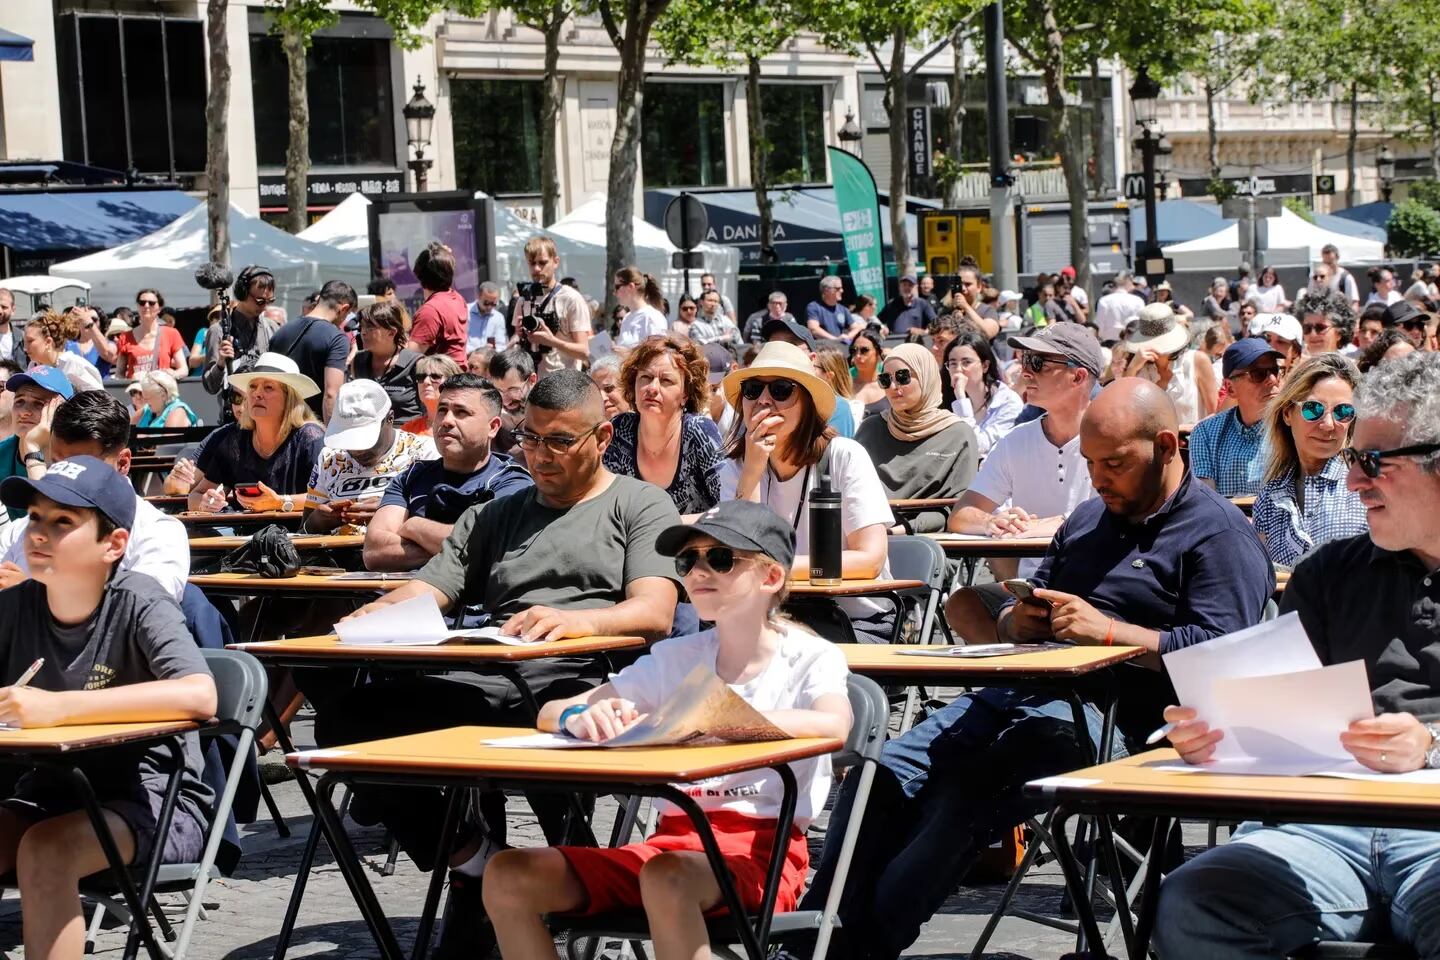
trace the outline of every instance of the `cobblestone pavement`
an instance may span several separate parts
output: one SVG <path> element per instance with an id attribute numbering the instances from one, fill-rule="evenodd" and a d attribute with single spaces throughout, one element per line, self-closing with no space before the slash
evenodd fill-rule
<path id="1" fill-rule="evenodd" d="M 274 785 L 275 797 L 293 832 L 289 839 L 281 839 L 268 819 L 244 828 L 246 853 L 235 875 L 210 884 L 205 898 L 210 917 L 198 926 L 188 955 L 196 960 L 259 960 L 270 957 L 294 880 L 303 841 L 312 819 L 294 781 Z M 343 959 L 377 957 L 377 952 L 338 871 L 323 844 L 308 887 L 289 957 Z M 350 826 L 352 838 L 371 871 L 369 877 L 403 947 L 409 949 L 422 908 L 426 879 L 402 854 L 396 872 L 388 878 L 378 875 L 386 853 L 381 829 Z M 914 957 L 947 958 L 967 956 L 1002 890 L 1000 885 L 965 887 L 949 898 L 907 954 Z M 1000 923 L 986 958 L 1055 958 L 1073 948 L 1073 939 L 1064 933 L 1009 917 Z M 1017 901 L 1028 910 L 1053 915 L 1059 910 L 1062 888 L 1058 869 L 1050 864 L 1032 873 Z M 13 893 L 0 905 L 0 957 L 22 958 L 19 902 Z M 511 799 L 511 841 L 521 845 L 538 844 L 542 834 L 521 798 Z M 117 928 L 103 932 L 94 955 L 109 960 L 123 954 L 124 930 Z M 596 817 L 607 832 L 615 805 L 602 800 Z M 293 732 L 301 747 L 311 743 L 309 725 L 301 721 Z M 175 897 L 169 913 L 177 917 L 182 909 Z M 812 839 L 812 851 L 822 842 L 817 829 Z M 270 754 L 265 763 L 279 762 L 278 754 Z"/>

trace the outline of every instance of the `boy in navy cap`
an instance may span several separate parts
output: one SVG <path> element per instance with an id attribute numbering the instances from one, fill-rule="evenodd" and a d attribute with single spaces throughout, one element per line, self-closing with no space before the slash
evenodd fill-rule
<path id="1" fill-rule="evenodd" d="M 48 447 L 50 419 L 58 404 L 71 397 L 75 391 L 64 373 L 53 367 L 38 365 L 26 372 L 12 375 L 4 384 L 4 389 L 14 394 L 12 403 L 13 435 L 0 442 L 0 478 L 17 476 L 37 478 L 44 475 Z M 17 519 L 24 514 L 11 510 L 10 519 Z"/>
<path id="2" fill-rule="evenodd" d="M 28 728 L 147 720 L 204 720 L 213 716 L 218 701 L 214 682 L 173 598 L 148 575 L 114 570 L 126 551 L 136 509 L 134 492 L 126 479 L 97 457 L 78 456 L 50 465 L 41 478 L 10 477 L 0 484 L 0 503 L 28 514 L 24 548 L 32 578 L 0 593 L 0 680 L 12 684 L 39 658 L 44 661 L 28 685 L 0 687 L 0 723 Z M 26 956 L 82 958 L 85 932 L 78 890 L 79 879 L 108 867 L 98 839 L 69 779 L 37 767 L 22 774 L 11 797 L 0 801 L 0 873 L 16 872 L 22 896 Z M 169 832 L 159 837 L 157 822 L 170 769 L 169 748 L 151 747 L 138 752 L 101 751 L 82 765 L 96 792 L 121 856 L 131 863 L 146 862 L 158 842 L 165 862 L 193 862 L 201 852 L 211 796 L 201 777 L 202 763 L 195 734 L 185 739 L 179 797 Z"/>

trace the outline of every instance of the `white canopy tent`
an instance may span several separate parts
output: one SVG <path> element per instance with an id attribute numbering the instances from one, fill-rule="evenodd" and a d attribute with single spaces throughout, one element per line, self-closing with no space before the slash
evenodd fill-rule
<path id="1" fill-rule="evenodd" d="M 91 284 L 91 299 L 102 304 L 126 303 L 142 285 L 158 288 L 168 304 L 180 308 L 208 306 L 209 294 L 194 283 L 194 270 L 209 260 L 206 206 L 200 203 L 167 226 L 151 234 L 113 248 L 51 266 L 50 274 L 80 279 Z M 333 244 L 322 244 L 293 236 L 231 205 L 229 212 L 232 267 L 236 272 L 245 265 L 260 264 L 270 268 L 276 278 L 276 301 L 293 316 L 300 310 L 304 297 L 328 280 L 343 280 L 363 291 L 369 279 L 368 255 L 364 251 L 347 250 Z"/>
<path id="2" fill-rule="evenodd" d="M 367 209 L 371 202 L 360 193 L 353 193 L 309 227 L 297 234 L 298 238 L 311 242 L 323 244 L 340 250 L 356 252 L 368 257 L 369 246 Z"/>
<path id="3" fill-rule="evenodd" d="M 680 249 L 672 244 L 663 230 L 636 216 L 633 227 L 636 264 L 640 269 L 655 276 L 673 307 L 684 288 L 682 270 L 672 267 L 672 255 Z M 603 276 L 606 222 L 604 194 L 596 194 L 549 228 L 553 235 L 599 247 L 601 254 L 602 284 L 594 289 L 583 284 L 581 289 L 597 299 L 604 298 L 594 290 L 608 291 L 610 278 Z M 702 255 L 703 267 L 690 270 L 690 294 L 697 295 L 700 290 L 699 277 L 702 272 L 714 272 L 719 290 L 734 302 L 737 295 L 740 254 L 736 247 L 721 244 L 703 243 L 695 248 Z"/>
<path id="4" fill-rule="evenodd" d="M 1310 223 L 1288 209 L 1283 209 L 1279 216 L 1266 219 L 1268 242 L 1263 260 L 1266 264 L 1278 267 L 1310 266 L 1321 261 L 1321 248 L 1332 243 L 1339 249 L 1339 260 L 1348 264 L 1384 261 L 1384 244 L 1378 241 L 1330 231 Z M 1164 247 L 1164 254 L 1173 260 L 1175 270 L 1232 270 L 1241 256 L 1238 224 L 1232 224 L 1205 236 Z"/>

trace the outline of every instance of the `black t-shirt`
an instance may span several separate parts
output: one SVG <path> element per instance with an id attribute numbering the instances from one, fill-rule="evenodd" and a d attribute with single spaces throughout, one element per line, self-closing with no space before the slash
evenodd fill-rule
<path id="1" fill-rule="evenodd" d="M 414 366 L 423 354 L 403 348 L 395 356 L 388 369 L 378 376 L 374 373 L 370 351 L 362 351 L 356 354 L 353 365 L 355 379 L 371 379 L 380 384 L 390 398 L 396 424 L 403 424 L 424 414 L 425 410 L 418 397 L 414 376 Z"/>
<path id="2" fill-rule="evenodd" d="M 282 353 L 295 361 L 301 373 L 315 382 L 321 392 L 307 399 L 307 403 L 319 418 L 323 415 L 323 389 L 326 369 L 346 370 L 350 345 L 349 338 L 331 322 L 316 317 L 300 317 L 286 323 L 270 338 L 269 349 L 273 352 Z"/>
<path id="3" fill-rule="evenodd" d="M 46 586 L 30 578 L 0 593 L 0 644 L 4 682 L 11 682 L 40 657 L 46 659 L 31 684 L 41 690 L 97 690 L 123 685 L 210 673 L 174 599 L 150 576 L 130 571 L 117 574 L 106 588 L 99 608 L 86 622 L 68 627 L 55 622 L 49 611 Z M 147 792 L 163 793 L 170 770 L 169 749 L 157 743 L 134 751 L 98 751 L 82 764 L 102 798 L 127 794 L 120 781 L 128 781 L 137 774 Z M 203 765 L 196 734 L 186 736 L 179 803 L 201 824 L 207 821 L 213 794 L 202 778 Z"/>
<path id="4" fill-rule="evenodd" d="M 293 430 L 270 458 L 262 458 L 253 446 L 253 431 L 242 430 L 238 424 L 228 424 L 213 431 L 201 444 L 195 460 L 197 467 L 207 479 L 231 489 L 238 483 L 246 484 L 263 483 L 279 494 L 292 494 L 303 500 L 309 478 L 324 446 L 324 431 L 318 424 L 308 423 Z"/>

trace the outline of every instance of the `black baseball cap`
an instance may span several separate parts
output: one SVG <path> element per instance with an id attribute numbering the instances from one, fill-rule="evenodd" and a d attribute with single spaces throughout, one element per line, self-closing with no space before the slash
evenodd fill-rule
<path id="1" fill-rule="evenodd" d="M 1383 327 L 1390 328 L 1400 326 L 1409 321 L 1429 320 L 1427 316 L 1413 303 L 1407 300 L 1400 300 L 1387 306 L 1382 316 Z"/>
<path id="2" fill-rule="evenodd" d="M 676 524 L 662 531 L 656 542 L 657 552 L 663 556 L 677 556 L 695 536 L 705 535 L 732 549 L 762 553 L 782 565 L 788 571 L 793 562 L 795 553 L 795 533 L 792 527 L 766 506 L 747 500 L 723 501 L 703 514 L 692 524 Z"/>
<path id="3" fill-rule="evenodd" d="M 815 340 L 813 335 L 806 326 L 792 319 L 780 319 L 770 318 L 761 326 L 761 336 L 763 340 L 768 342 L 774 334 L 783 330 L 788 332 L 800 340 L 811 352 L 815 352 Z"/>
<path id="4" fill-rule="evenodd" d="M 17 509 L 28 509 L 37 493 L 63 506 L 96 509 L 118 528 L 129 529 L 133 527 L 136 510 L 136 495 L 131 484 L 108 464 L 98 458 L 81 455 L 51 464 L 42 478 L 33 480 L 25 476 L 11 476 L 0 483 L 0 500 L 5 506 Z"/>

